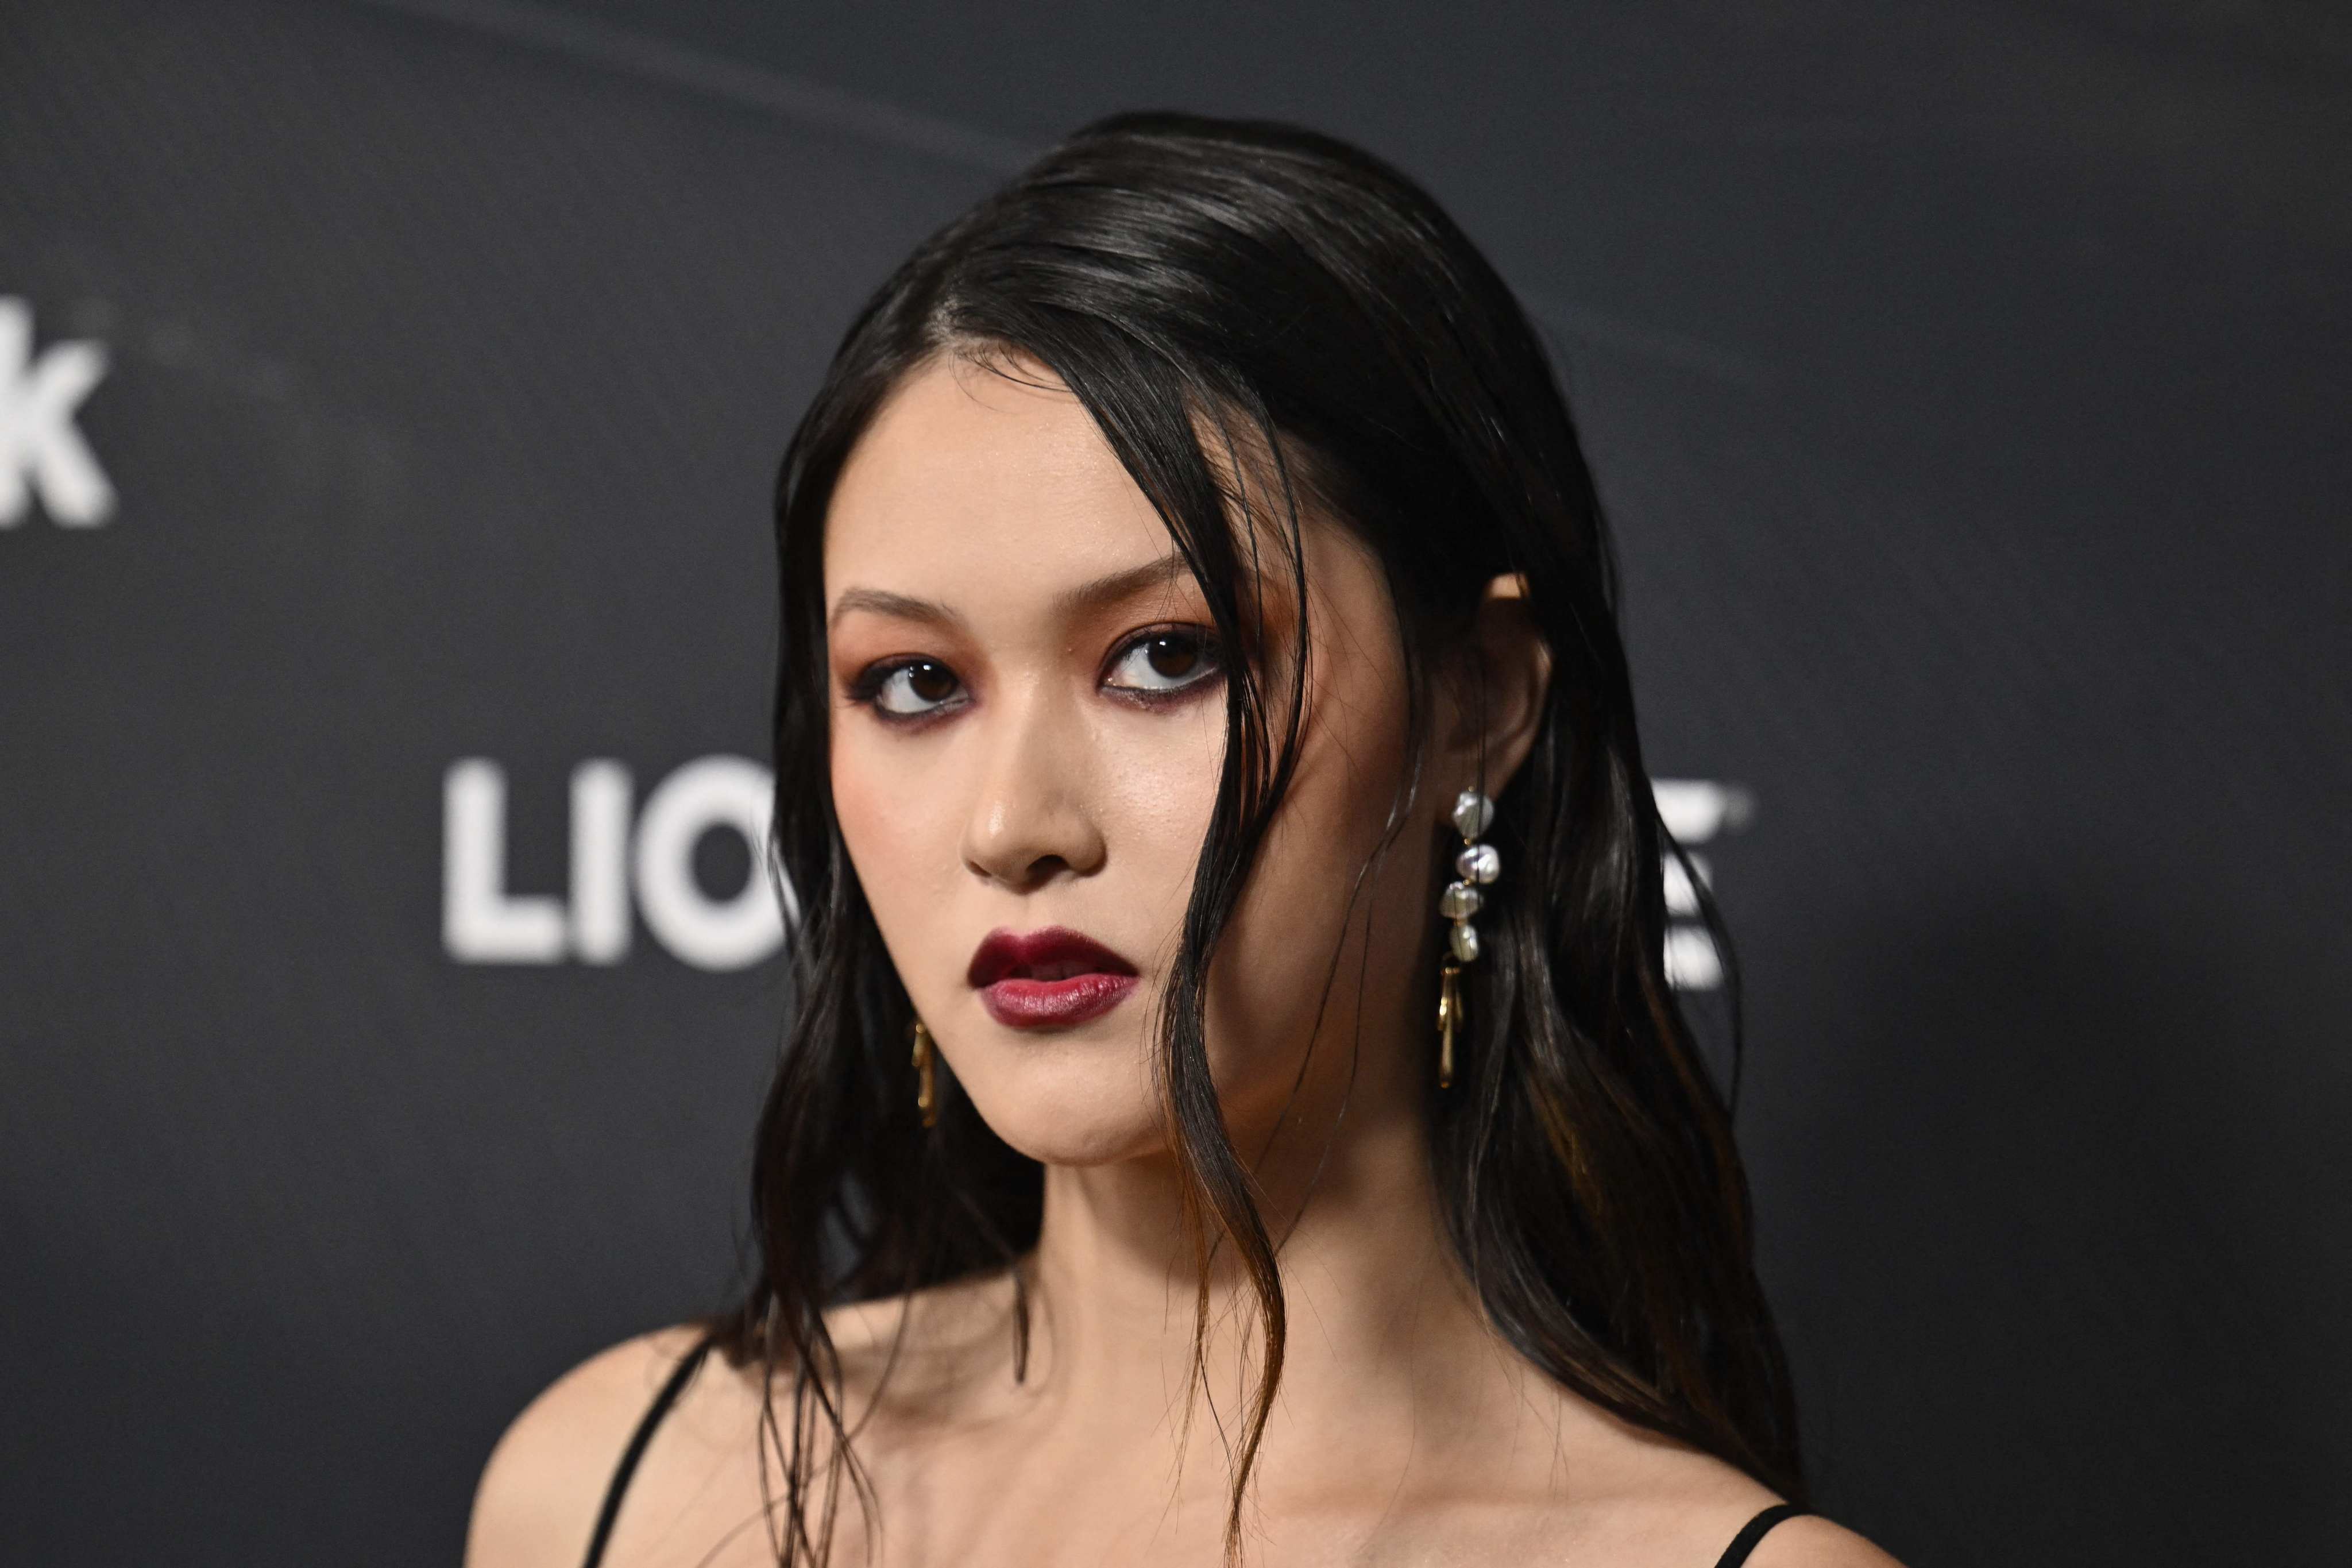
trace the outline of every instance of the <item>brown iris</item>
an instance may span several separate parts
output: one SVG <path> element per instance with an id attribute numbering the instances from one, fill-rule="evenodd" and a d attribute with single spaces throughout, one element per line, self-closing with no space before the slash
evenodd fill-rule
<path id="1" fill-rule="evenodd" d="M 953 695 L 958 684 L 957 678 L 944 666 L 935 661 L 926 660 L 904 667 L 908 675 L 908 686 L 912 694 L 928 702 L 941 702 Z"/>
<path id="2" fill-rule="evenodd" d="M 1197 638 L 1170 635 L 1150 638 L 1146 658 L 1155 673 L 1171 679 L 1180 679 L 1188 674 L 1200 663 L 1202 650 Z"/>

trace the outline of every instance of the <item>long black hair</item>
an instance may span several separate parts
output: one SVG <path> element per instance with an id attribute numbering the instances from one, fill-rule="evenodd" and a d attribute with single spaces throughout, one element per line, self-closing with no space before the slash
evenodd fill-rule
<path id="1" fill-rule="evenodd" d="M 771 1395 L 761 1447 L 782 1461 L 780 1560 L 824 1562 L 846 1485 L 873 1506 L 844 1426 L 842 1369 L 823 1311 L 991 1270 L 1013 1269 L 1040 1232 L 1042 1169 L 999 1140 L 943 1072 L 936 1128 L 920 1124 L 906 1061 L 912 1011 L 846 855 L 830 794 L 822 548 L 829 497 L 848 455 L 886 395 L 915 369 L 948 355 L 1042 363 L 1076 396 L 1161 518 L 1202 588 L 1224 648 L 1255 647 L 1255 523 L 1276 525 L 1281 568 L 1306 604 L 1297 518 L 1306 502 L 1349 528 L 1380 560 L 1403 644 L 1415 750 L 1404 790 L 1416 790 L 1433 672 L 1462 658 L 1474 611 L 1491 578 L 1520 573 L 1552 669 L 1534 749 L 1498 796 L 1489 838 L 1509 867 L 1480 914 L 1485 953 L 1465 971 L 1470 1026 L 1453 1088 L 1428 1099 L 1433 1178 L 1454 1249 L 1495 1329 L 1541 1371 L 1611 1413 L 1719 1457 L 1794 1501 L 1804 1495 L 1786 1362 L 1753 1266 L 1749 1198 L 1727 1108 L 1666 977 L 1662 855 L 1682 855 L 1663 826 L 1641 756 L 1604 520 L 1553 365 L 1508 288 L 1432 197 L 1396 170 L 1349 144 L 1287 125 L 1148 112 L 1090 124 L 919 247 L 856 317 L 784 456 L 776 497 L 782 613 L 772 866 L 795 896 L 794 1010 L 759 1130 L 752 1189 L 757 1267 L 744 1300 L 716 1321 L 729 1360 L 761 1365 Z M 1201 1271 L 1202 1342 L 1211 1250 L 1231 1247 L 1257 1299 L 1262 1361 L 1233 1464 L 1226 1552 L 1236 1554 L 1246 1480 L 1281 1370 L 1285 1316 L 1277 1252 L 1211 1083 L 1202 1014 L 1208 967 L 1286 790 L 1297 745 L 1307 627 L 1286 658 L 1230 662 L 1225 761 L 1160 1018 L 1157 1068 Z M 1705 886 L 1692 879 L 1720 952 L 1730 952 Z"/>

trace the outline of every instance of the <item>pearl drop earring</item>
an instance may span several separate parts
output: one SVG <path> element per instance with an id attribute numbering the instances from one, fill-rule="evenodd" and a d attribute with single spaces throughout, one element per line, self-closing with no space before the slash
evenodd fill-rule
<path id="1" fill-rule="evenodd" d="M 1500 854 L 1493 846 L 1477 842 L 1493 822 L 1495 807 L 1491 799 L 1475 789 L 1462 791 L 1454 805 L 1451 820 L 1465 844 L 1454 861 L 1458 879 L 1448 885 L 1440 898 L 1440 912 L 1454 923 L 1449 934 L 1449 954 L 1442 963 L 1438 1021 L 1441 1038 L 1439 1087 L 1449 1088 L 1453 1079 L 1454 1035 L 1465 1017 L 1458 981 L 1463 965 L 1475 961 L 1481 950 L 1479 933 L 1472 920 L 1485 903 L 1481 887 L 1494 883 L 1500 872 Z"/>

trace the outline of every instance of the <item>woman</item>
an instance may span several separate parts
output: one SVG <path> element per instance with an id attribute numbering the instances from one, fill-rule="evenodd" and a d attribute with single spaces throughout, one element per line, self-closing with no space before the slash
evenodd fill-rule
<path id="1" fill-rule="evenodd" d="M 1359 150 L 1291 128 L 1154 113 L 1097 123 L 925 244 L 857 318 L 786 455 L 779 491 L 782 633 L 774 850 L 797 900 L 795 1016 L 758 1137 L 756 1283 L 735 1310 L 613 1348 L 560 1380 L 516 1421 L 484 1472 L 469 1545 L 475 1564 L 1402 1563 L 1886 1564 L 1862 1539 L 1807 1514 L 1783 1354 L 1752 1267 L 1748 1196 L 1727 1117 L 1664 977 L 1663 832 L 1642 766 L 1602 523 L 1568 412 L 1539 343 L 1503 283 L 1424 192 Z"/>

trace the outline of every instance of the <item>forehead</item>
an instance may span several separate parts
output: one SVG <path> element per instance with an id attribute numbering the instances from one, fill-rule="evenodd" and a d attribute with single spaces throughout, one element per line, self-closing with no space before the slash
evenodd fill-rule
<path id="1" fill-rule="evenodd" d="M 896 388 L 859 439 L 836 483 L 828 511 L 824 552 L 829 596 L 852 577 L 887 569 L 894 578 L 919 575 L 939 585 L 1085 575 L 1165 554 L 1171 542 L 1155 510 L 1116 458 L 1082 404 L 1043 367 L 1017 360 L 1001 371 L 950 356 L 918 369 Z"/>

